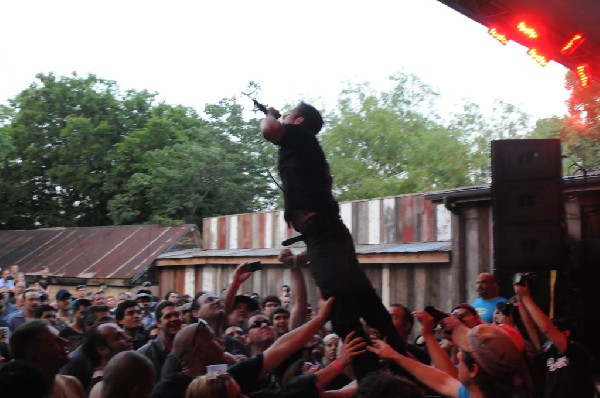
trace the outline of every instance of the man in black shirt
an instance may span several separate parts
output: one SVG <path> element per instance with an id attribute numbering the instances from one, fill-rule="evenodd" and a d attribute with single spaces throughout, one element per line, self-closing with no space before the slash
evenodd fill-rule
<path id="1" fill-rule="evenodd" d="M 339 216 L 339 208 L 331 192 L 331 177 L 328 164 L 316 136 L 323 126 L 323 119 L 319 112 L 310 105 L 302 102 L 279 122 L 280 114 L 274 107 L 267 109 L 266 118 L 261 121 L 261 131 L 266 139 L 279 147 L 279 160 L 278 165 L 284 198 L 284 217 L 287 222 L 302 234 L 307 247 L 307 251 L 296 256 L 289 251 L 282 251 L 281 260 L 287 263 L 291 258 L 298 264 L 309 262 L 311 272 L 324 297 L 336 296 L 331 315 L 332 327 L 343 340 L 352 330 L 359 336 L 369 339 L 363 330 L 360 318 L 387 337 L 387 342 L 399 352 L 405 354 L 405 345 L 393 325 L 388 313 L 357 260 L 351 235 Z M 369 352 L 355 358 L 353 365 L 356 376 L 359 380 L 367 374 L 379 368 L 379 360 Z"/>

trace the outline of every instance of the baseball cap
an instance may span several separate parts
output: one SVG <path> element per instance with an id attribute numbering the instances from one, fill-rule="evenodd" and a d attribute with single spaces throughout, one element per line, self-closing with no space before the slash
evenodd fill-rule
<path id="1" fill-rule="evenodd" d="M 247 304 L 249 308 L 249 312 L 257 311 L 259 309 L 259 305 L 257 301 L 253 299 L 248 296 L 242 295 L 236 295 L 234 301 L 234 307 L 239 303 L 245 303 Z"/>
<path id="2" fill-rule="evenodd" d="M 69 298 L 72 296 L 70 292 L 66 289 L 62 289 L 58 290 L 55 297 L 56 297 L 56 300 L 64 300 Z"/>
<path id="3" fill-rule="evenodd" d="M 146 290 L 139 290 L 136 295 L 136 299 L 147 298 L 152 298 L 152 295 L 150 291 Z"/>
<path id="4" fill-rule="evenodd" d="M 471 329 L 461 325 L 454 328 L 452 335 L 452 340 L 456 344 L 464 351 L 469 352 L 477 364 L 486 372 L 491 375 L 497 375 L 514 373 L 522 368 L 523 364 L 523 353 L 519 348 L 509 333 L 497 325 L 481 324 Z"/>

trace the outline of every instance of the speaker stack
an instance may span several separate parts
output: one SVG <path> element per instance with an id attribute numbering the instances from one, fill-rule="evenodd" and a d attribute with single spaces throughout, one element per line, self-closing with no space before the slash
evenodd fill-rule
<path id="1" fill-rule="evenodd" d="M 494 270 L 503 294 L 508 297 L 513 296 L 512 277 L 517 272 L 534 272 L 537 276 L 535 291 L 536 300 L 547 312 L 550 302 L 551 271 L 559 268 L 564 256 L 564 208 L 562 194 L 561 148 L 559 139 L 492 140 L 491 150 L 492 168 L 492 194 L 494 253 Z"/>

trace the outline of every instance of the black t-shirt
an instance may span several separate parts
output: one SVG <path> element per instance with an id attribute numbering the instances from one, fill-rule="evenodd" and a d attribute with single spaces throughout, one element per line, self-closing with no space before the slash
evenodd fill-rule
<path id="1" fill-rule="evenodd" d="M 545 397 L 550 398 L 576 397 L 581 398 L 590 398 L 594 397 L 595 386 L 593 382 L 591 369 L 590 356 L 583 346 L 571 340 L 567 347 L 566 353 L 560 353 L 554 344 L 548 343 L 543 346 L 543 356 L 546 360 L 546 374 Z"/>
<path id="2" fill-rule="evenodd" d="M 255 357 L 244 360 L 235 364 L 228 368 L 228 372 L 236 381 L 239 385 L 242 393 L 246 394 L 255 391 L 259 388 L 259 378 L 263 365 L 263 355 L 261 353 Z"/>
<path id="3" fill-rule="evenodd" d="M 333 198 L 331 191 L 332 181 L 328 165 L 321 147 L 315 135 L 311 133 L 301 125 L 287 124 L 280 144 L 278 165 L 285 201 L 285 221 L 292 221 L 294 211 L 315 211 L 322 215 L 336 215 L 340 212 L 337 203 Z"/>
<path id="4" fill-rule="evenodd" d="M 158 381 L 153 390 L 151 396 L 153 398 L 180 398 L 185 397 L 186 391 L 189 385 L 192 381 L 192 379 L 186 375 L 180 372 L 164 377 Z"/>
<path id="5" fill-rule="evenodd" d="M 239 385 L 242 392 L 252 398 L 304 398 L 319 397 L 319 392 L 316 386 L 316 377 L 313 375 L 301 375 L 294 378 L 284 386 L 280 388 L 266 388 L 260 389 L 261 382 L 265 380 L 258 380 L 263 366 L 263 354 L 257 356 L 238 363 L 228 369 L 229 374 L 234 378 Z"/>
<path id="6" fill-rule="evenodd" d="M 43 289 L 47 289 L 48 287 L 51 283 L 51 277 L 49 276 L 43 277 L 42 275 L 38 275 L 35 280 Z"/>
<path id="7" fill-rule="evenodd" d="M 249 398 L 316 398 L 320 397 L 320 392 L 316 385 L 316 376 L 311 374 L 312 375 L 300 375 L 295 377 L 288 383 L 284 386 L 278 389 L 267 389 L 258 391 L 248 394 Z"/>

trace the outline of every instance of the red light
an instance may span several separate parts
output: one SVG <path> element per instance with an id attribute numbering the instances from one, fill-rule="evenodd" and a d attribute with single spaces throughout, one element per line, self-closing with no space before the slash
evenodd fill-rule
<path id="1" fill-rule="evenodd" d="M 561 53 L 565 55 L 570 55 L 585 41 L 585 37 L 584 36 L 580 34 L 576 34 L 565 44 L 561 50 Z"/>
<path id="2" fill-rule="evenodd" d="M 527 26 L 527 24 L 523 21 L 522 21 L 517 24 L 517 29 L 526 36 L 530 38 L 535 39 L 539 36 L 535 28 Z"/>
<path id="3" fill-rule="evenodd" d="M 537 49 L 533 48 L 532 48 L 526 53 L 540 65 L 543 67 L 547 65 L 549 61 L 546 56 L 543 55 L 539 53 Z"/>
<path id="4" fill-rule="evenodd" d="M 588 87 L 591 82 L 591 72 L 588 64 L 583 64 L 576 67 L 576 71 L 579 78 L 580 84 L 583 87 Z"/>
<path id="5" fill-rule="evenodd" d="M 493 27 L 488 30 L 489 34 L 495 39 L 501 43 L 501 44 L 506 45 L 509 41 L 506 35 L 498 31 L 497 28 Z"/>

